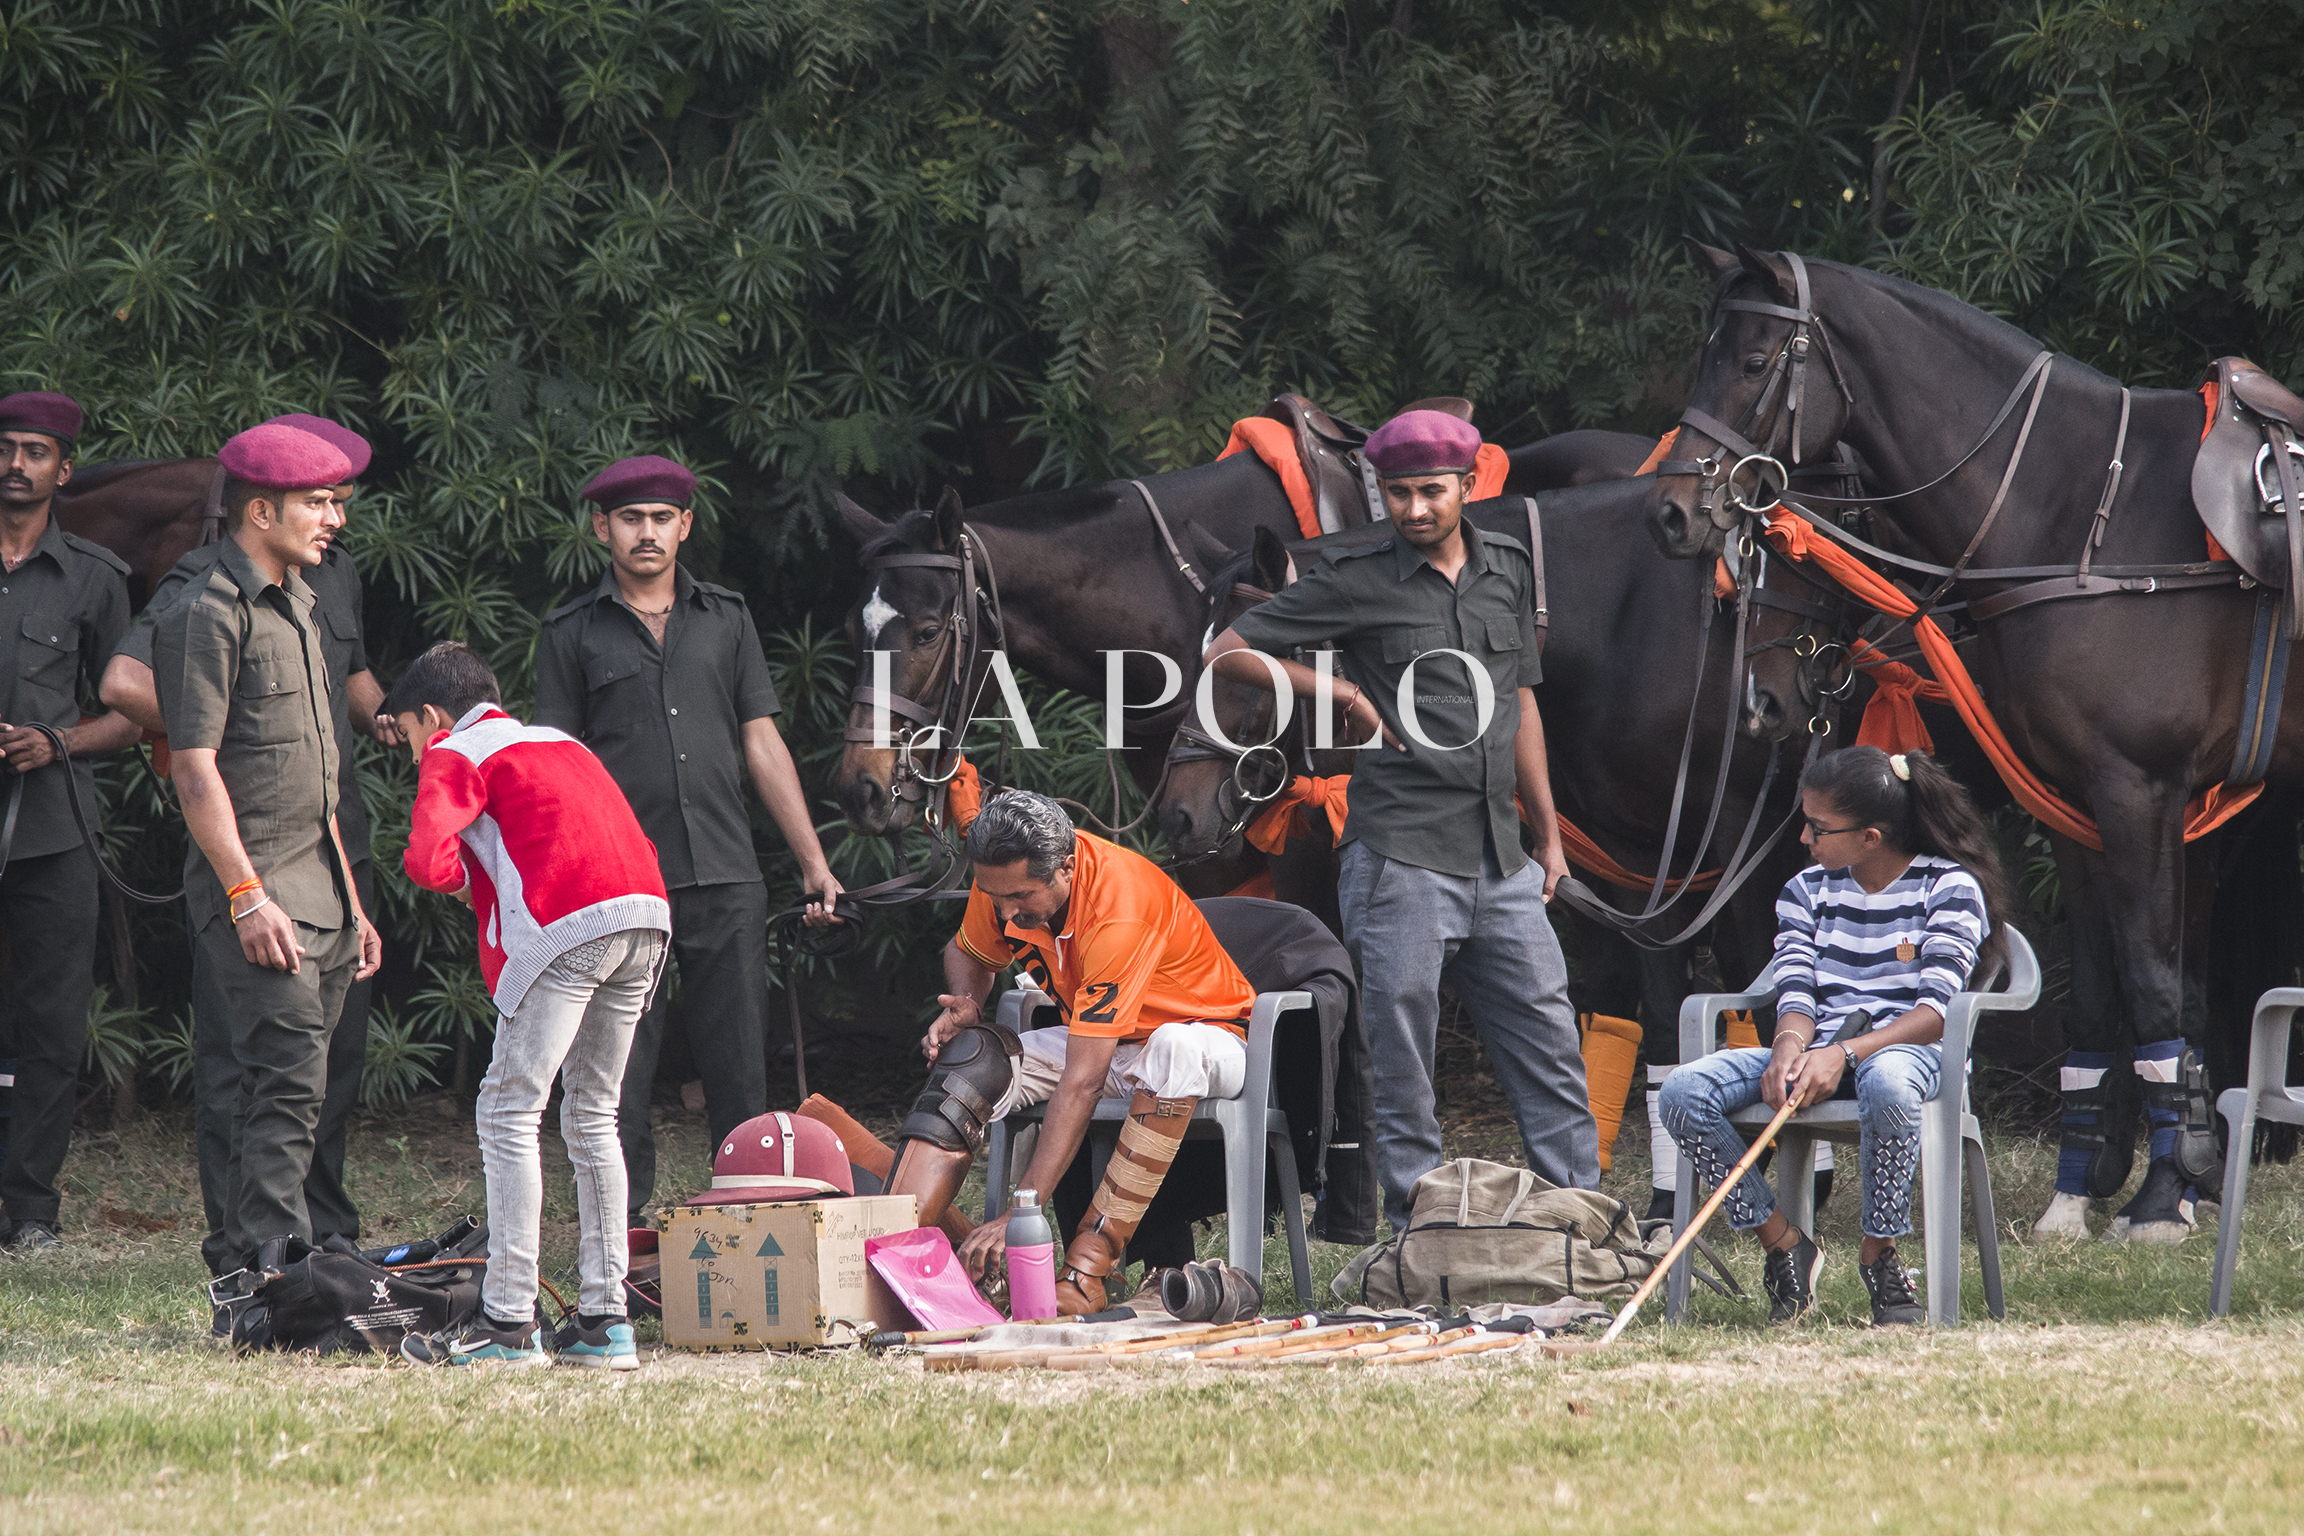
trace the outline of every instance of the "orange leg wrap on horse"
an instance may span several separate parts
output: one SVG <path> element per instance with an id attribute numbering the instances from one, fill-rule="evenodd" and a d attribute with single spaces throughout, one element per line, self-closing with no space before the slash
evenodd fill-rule
<path id="1" fill-rule="evenodd" d="M 1140 1090 L 1135 1093 L 1112 1158 L 1069 1247 L 1056 1289 L 1059 1315 L 1076 1316 L 1102 1311 L 1107 1304 L 1104 1280 L 1120 1263 L 1127 1243 L 1173 1163 L 1197 1099 L 1192 1097 L 1164 1099 Z"/>

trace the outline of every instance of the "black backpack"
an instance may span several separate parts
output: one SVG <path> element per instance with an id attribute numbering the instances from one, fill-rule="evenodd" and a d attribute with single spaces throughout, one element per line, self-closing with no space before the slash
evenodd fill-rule
<path id="1" fill-rule="evenodd" d="M 439 1333 L 479 1313 L 488 1244 L 488 1227 L 466 1217 L 431 1242 L 360 1251 L 336 1238 L 320 1249 L 289 1239 L 284 1254 L 266 1266 L 270 1277 L 238 1296 L 212 1288 L 212 1297 L 232 1311 L 231 1342 L 236 1353 L 266 1349 L 395 1354 L 406 1335 Z"/>

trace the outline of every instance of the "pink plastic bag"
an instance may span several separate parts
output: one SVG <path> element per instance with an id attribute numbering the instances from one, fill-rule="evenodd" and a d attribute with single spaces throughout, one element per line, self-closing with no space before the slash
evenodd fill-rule
<path id="1" fill-rule="evenodd" d="M 946 1234 L 938 1227 L 926 1227 L 865 1239 L 864 1250 L 868 1262 L 925 1329 L 935 1330 L 996 1325 L 1006 1321 L 976 1290 L 958 1261 Z"/>

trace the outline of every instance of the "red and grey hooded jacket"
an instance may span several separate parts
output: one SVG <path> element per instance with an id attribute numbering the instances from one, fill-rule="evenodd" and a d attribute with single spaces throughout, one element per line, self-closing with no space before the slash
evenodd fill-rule
<path id="1" fill-rule="evenodd" d="M 523 725 L 493 704 L 482 704 L 431 741 L 422 760 L 404 868 L 410 879 L 426 889 L 455 895 L 469 887 L 478 920 L 481 967 L 500 1014 L 513 1016 L 528 988 L 557 956 L 581 944 L 633 928 L 670 932 L 670 908 L 653 845 L 642 832 L 622 791 L 587 747 L 559 730 Z"/>

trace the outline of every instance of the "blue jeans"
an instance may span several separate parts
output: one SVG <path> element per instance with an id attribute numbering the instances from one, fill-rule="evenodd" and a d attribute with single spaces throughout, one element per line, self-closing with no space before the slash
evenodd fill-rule
<path id="1" fill-rule="evenodd" d="M 1940 1047 L 1898 1044 L 1864 1057 L 1854 1069 L 1860 1128 L 1861 1232 L 1869 1238 L 1893 1239 L 1910 1231 L 1910 1189 L 1919 1158 L 1920 1106 L 1934 1099 L 1940 1086 Z M 1673 1070 L 1661 1092 L 1660 1111 L 1663 1123 L 1705 1184 L 1716 1188 L 1747 1150 L 1747 1141 L 1727 1116 L 1762 1102 L 1761 1082 L 1772 1055 L 1768 1049 L 1728 1049 Z M 1731 1226 L 1739 1231 L 1759 1228 L 1777 1207 L 1773 1192 L 1755 1169 L 1744 1174 L 1725 1202 Z"/>

